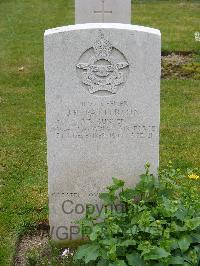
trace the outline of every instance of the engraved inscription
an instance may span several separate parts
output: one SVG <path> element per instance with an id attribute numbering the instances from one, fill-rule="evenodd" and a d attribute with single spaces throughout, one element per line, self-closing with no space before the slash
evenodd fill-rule
<path id="1" fill-rule="evenodd" d="M 136 108 L 130 107 L 128 101 L 122 101 L 118 102 L 114 101 L 108 101 L 106 102 L 102 102 L 98 105 L 94 103 L 90 102 L 82 102 L 79 107 L 74 108 L 66 107 L 65 113 L 63 117 L 58 117 L 54 127 L 51 128 L 51 131 L 55 132 L 58 138 L 67 139 L 65 138 L 82 139 L 103 139 L 107 138 L 114 139 L 125 137 L 130 137 L 136 139 L 151 139 L 155 137 L 158 132 L 158 128 L 150 123 L 144 122 L 141 116 Z"/>
<path id="2" fill-rule="evenodd" d="M 119 88 L 119 86 L 126 82 L 127 77 L 129 69 L 129 64 L 125 57 L 118 49 L 114 48 L 108 40 L 106 40 L 102 31 L 99 31 L 99 35 L 92 48 L 88 49 L 81 57 L 76 67 L 81 79 L 82 83 L 86 85 L 88 90 L 92 94 L 103 95 L 116 94 Z"/>

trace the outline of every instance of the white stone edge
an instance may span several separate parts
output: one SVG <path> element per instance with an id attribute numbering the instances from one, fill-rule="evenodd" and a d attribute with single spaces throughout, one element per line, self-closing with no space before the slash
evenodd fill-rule
<path id="1" fill-rule="evenodd" d="M 128 30 L 133 31 L 144 32 L 161 36 L 160 30 L 148 27 L 135 25 L 118 23 L 87 23 L 85 24 L 80 24 L 65 26 L 60 27 L 56 28 L 49 29 L 45 31 L 44 36 L 48 36 L 54 34 L 70 31 L 96 29 L 102 28 L 105 29 L 115 29 Z"/>

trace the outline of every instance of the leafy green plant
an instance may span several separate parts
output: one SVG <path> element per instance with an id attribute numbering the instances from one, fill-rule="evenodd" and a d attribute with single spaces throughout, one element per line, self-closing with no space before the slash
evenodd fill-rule
<path id="1" fill-rule="evenodd" d="M 107 265 L 112 266 L 123 266 L 127 265 L 134 266 L 153 265 L 151 266 L 184 265 L 199 265 L 200 259 L 200 225 L 199 188 L 200 180 L 198 168 L 194 171 L 189 170 L 184 176 L 179 169 L 175 169 L 170 165 L 167 169 L 160 171 L 158 179 L 149 172 L 149 165 L 147 164 L 145 173 L 140 176 L 140 180 L 135 188 L 126 188 L 124 181 L 113 178 L 113 184 L 107 188 L 107 192 L 100 195 L 101 200 L 103 201 L 104 207 L 100 214 L 93 214 L 87 213 L 86 217 L 80 221 L 82 232 L 85 236 L 89 238 L 89 243 L 79 247 L 75 257 L 75 261 L 82 261 L 87 264 L 92 262 L 99 266 Z M 120 208 L 113 208 L 110 206 L 120 206 Z M 88 226 L 92 229 L 88 232 Z"/>

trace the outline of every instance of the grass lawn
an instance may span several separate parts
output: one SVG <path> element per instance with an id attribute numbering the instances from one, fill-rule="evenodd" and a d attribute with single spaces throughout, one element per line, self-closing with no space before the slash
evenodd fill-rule
<path id="1" fill-rule="evenodd" d="M 45 116 L 43 62 L 43 33 L 45 29 L 74 23 L 74 6 L 72 0 L 0 0 L 0 7 L 0 100 L 1 118 L 0 116 L 1 133 L 0 144 L 1 148 L 0 169 L 0 206 L 1 210 L 0 227 L 0 266 L 9 265 L 15 250 L 15 243 L 19 234 L 29 226 L 38 222 L 47 221 L 48 217 L 47 200 L 47 176 L 46 153 Z M 174 161 L 176 167 L 185 168 L 200 165 L 200 144 L 199 140 L 200 130 L 200 80 L 163 80 L 161 84 L 161 166 L 165 166 L 169 160 Z M 198 53 L 200 48 L 200 43 L 194 41 L 194 31 L 200 31 L 199 24 L 200 3 L 196 1 L 136 1 L 133 8 L 135 24 L 150 26 L 161 29 L 163 36 L 163 50 L 172 51 L 192 51 Z"/>
<path id="2" fill-rule="evenodd" d="M 178 1 L 172 0 L 164 1 L 154 0 L 139 1 L 136 0 L 133 6 L 133 14 L 132 23 L 134 24 L 143 25 L 151 27 L 160 29 L 162 36 L 162 51 L 189 51 L 200 52 L 200 43 L 195 41 L 194 33 L 200 31 L 199 21 L 200 5 L 200 1 Z"/>
<path id="3" fill-rule="evenodd" d="M 200 84 L 199 80 L 163 80 L 161 83 L 161 114 L 160 147 L 160 166 L 165 167 L 168 161 L 172 160 L 176 167 L 184 169 L 191 167 L 200 166 L 200 93 Z"/>

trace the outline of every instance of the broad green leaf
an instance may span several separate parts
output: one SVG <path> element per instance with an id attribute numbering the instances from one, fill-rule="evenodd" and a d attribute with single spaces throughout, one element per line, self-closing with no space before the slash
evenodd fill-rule
<path id="1" fill-rule="evenodd" d="M 153 190 L 155 178 L 151 176 L 143 174 L 144 175 L 140 175 L 140 179 L 141 179 L 139 183 L 136 185 L 135 190 L 136 191 L 140 193 L 146 193 L 146 191 L 151 191 Z"/>
<path id="2" fill-rule="evenodd" d="M 110 193 L 101 193 L 99 197 L 103 200 L 105 204 L 113 204 L 114 200 L 115 202 L 116 197 Z"/>
<path id="3" fill-rule="evenodd" d="M 124 181 L 113 177 L 112 179 L 115 186 L 119 188 L 123 187 L 125 183 Z"/>
<path id="4" fill-rule="evenodd" d="M 135 195 L 135 191 L 132 189 L 128 189 L 124 190 L 124 191 L 120 193 L 120 197 L 124 200 L 128 200 L 133 199 Z"/>
<path id="5" fill-rule="evenodd" d="M 150 234 L 156 236 L 162 236 L 163 231 L 162 227 L 152 227 L 148 226 L 150 227 L 145 227 L 142 231 Z"/>
<path id="6" fill-rule="evenodd" d="M 150 241 L 141 241 L 138 246 L 137 249 L 142 252 L 141 254 L 142 258 L 145 254 L 149 254 L 149 253 L 153 248 L 154 250 L 154 246 L 151 245 Z"/>
<path id="7" fill-rule="evenodd" d="M 86 264 L 87 263 L 91 261 L 95 261 L 99 256 L 100 258 L 101 253 L 100 250 L 100 246 L 95 244 L 86 244 L 88 245 L 84 245 L 78 248 L 78 250 L 75 256 L 75 260 L 84 260 Z"/>
<path id="8" fill-rule="evenodd" d="M 126 232 L 129 233 L 132 235 L 136 235 L 139 231 L 139 230 L 138 226 L 135 225 Z"/>
<path id="9" fill-rule="evenodd" d="M 118 245 L 123 247 L 124 245 L 124 247 L 133 246 L 137 244 L 138 243 L 134 240 L 126 240 L 124 241 Z"/>
<path id="10" fill-rule="evenodd" d="M 176 214 L 175 212 L 175 217 L 181 221 L 184 221 L 187 216 L 188 212 L 188 209 L 187 209 L 182 206 L 177 210 Z"/>
<path id="11" fill-rule="evenodd" d="M 178 241 L 179 248 L 180 248 L 182 252 L 184 252 L 188 250 L 192 241 L 191 237 L 186 235 L 183 235 Z"/>
<path id="12" fill-rule="evenodd" d="M 184 263 L 184 258 L 179 256 L 174 256 L 176 257 L 172 257 L 169 261 L 169 264 L 176 265 L 183 265 Z"/>
<path id="13" fill-rule="evenodd" d="M 200 226 L 200 217 L 197 217 L 192 219 L 186 220 L 185 225 L 186 225 L 188 229 L 193 230 Z"/>
<path id="14" fill-rule="evenodd" d="M 193 266 L 192 259 L 192 257 L 187 255 L 185 255 L 183 256 L 184 260 L 184 265 L 183 263 L 184 266 L 188 265 L 192 266 L 191 265 Z M 195 266 L 197 266 L 196 264 Z"/>
<path id="15" fill-rule="evenodd" d="M 135 251 L 135 252 L 132 253 L 127 255 L 126 257 L 129 265 L 132 266 L 143 266 L 144 264 L 144 262 L 140 255 L 140 254 Z"/>
<path id="16" fill-rule="evenodd" d="M 199 243 L 200 245 L 200 233 L 191 233 L 192 243 Z"/>
<path id="17" fill-rule="evenodd" d="M 184 226 L 180 226 L 176 224 L 177 223 L 173 221 L 172 223 L 171 221 L 171 229 L 170 227 L 172 233 L 173 232 L 183 232 L 187 230 L 188 229 Z"/>
<path id="18" fill-rule="evenodd" d="M 200 245 L 197 245 L 197 247 L 196 245 L 194 249 L 198 252 L 199 256 L 200 259 Z"/>
<path id="19" fill-rule="evenodd" d="M 116 244 L 117 243 L 117 239 L 113 238 L 109 238 L 111 239 L 105 239 L 100 241 L 100 244 L 102 244 L 106 246 L 111 246 Z"/>
<path id="20" fill-rule="evenodd" d="M 113 180 L 113 184 L 107 187 L 107 188 L 109 191 L 109 193 L 111 193 L 115 194 L 119 189 L 124 187 L 124 183 L 126 183 L 122 180 L 120 180 L 118 179 L 113 177 L 112 180 Z"/>
<path id="21" fill-rule="evenodd" d="M 114 262 L 109 264 L 109 266 L 127 266 L 127 264 L 122 260 L 118 260 Z"/>
<path id="22" fill-rule="evenodd" d="M 144 226 L 144 227 L 148 227 L 151 223 L 151 222 L 155 221 L 154 217 L 152 217 L 151 213 L 152 212 L 148 210 L 144 210 L 138 214 L 138 224 Z M 145 228 L 142 229 L 145 230 Z"/>
<path id="23" fill-rule="evenodd" d="M 97 266 L 108 266 L 109 264 L 110 263 L 106 260 L 102 259 L 97 263 Z"/>
<path id="24" fill-rule="evenodd" d="M 170 253 L 168 252 L 164 249 L 159 247 L 154 247 L 156 248 L 151 249 L 149 253 L 144 255 L 144 259 L 147 260 L 157 260 L 162 258 L 166 258 L 166 257 L 170 256 Z"/>
<path id="25" fill-rule="evenodd" d="M 171 200 L 164 196 L 162 196 L 162 201 L 161 210 L 160 208 L 161 214 L 162 212 L 164 216 L 167 217 L 174 216 L 174 215 L 177 211 L 179 207 L 177 203 L 176 202 L 176 201 Z"/>
<path id="26" fill-rule="evenodd" d="M 177 239 L 173 238 L 171 238 L 171 242 L 170 249 L 173 250 L 178 249 L 179 248 L 178 241 Z"/>
<path id="27" fill-rule="evenodd" d="M 90 235 L 90 240 L 93 241 L 97 239 L 101 231 L 101 228 L 97 226 L 96 225 L 93 229 L 92 233 Z"/>
<path id="28" fill-rule="evenodd" d="M 86 245 L 80 246 L 77 251 L 75 255 L 75 260 L 80 260 L 84 258 L 86 253 L 87 253 L 87 249 L 92 245 L 88 244 Z"/>

